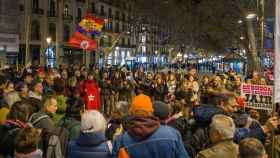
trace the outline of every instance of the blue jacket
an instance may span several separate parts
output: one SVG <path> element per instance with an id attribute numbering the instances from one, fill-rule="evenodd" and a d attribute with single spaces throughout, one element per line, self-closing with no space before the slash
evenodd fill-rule
<path id="1" fill-rule="evenodd" d="M 107 140 L 106 141 L 105 134 L 100 132 L 90 133 L 82 133 L 81 131 L 79 138 L 75 141 L 70 141 L 68 147 L 68 158 L 109 158 L 110 156 L 110 151 Z"/>
<path id="2" fill-rule="evenodd" d="M 117 138 L 113 145 L 112 158 L 117 158 L 118 156 L 119 149 L 122 147 L 126 148 L 130 157 L 137 158 L 189 158 L 189 156 L 184 148 L 184 147 L 181 136 L 178 131 L 168 126 L 164 125 L 160 125 L 160 126 L 151 136 L 146 139 L 141 141 L 137 141 L 126 132 L 124 134 Z"/>

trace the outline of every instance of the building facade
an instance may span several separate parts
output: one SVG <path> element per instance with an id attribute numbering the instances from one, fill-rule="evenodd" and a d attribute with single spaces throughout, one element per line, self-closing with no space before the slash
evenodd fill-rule
<path id="1" fill-rule="evenodd" d="M 2 66 L 5 64 L 14 65 L 14 67 L 17 63 L 17 58 L 19 50 L 19 26 L 18 22 L 19 18 L 19 9 L 18 11 L 19 5 L 18 0 L 8 0 L 10 1 L 4 0 L 0 0 L 0 65 Z"/>
<path id="2" fill-rule="evenodd" d="M 129 35 L 124 33 L 127 29 L 133 4 L 132 0 L 83 0 L 20 0 L 20 51 L 19 53 L 24 59 L 20 62 L 25 63 L 31 62 L 34 64 L 48 64 L 55 65 L 65 63 L 69 64 L 78 63 L 97 63 L 105 59 L 105 56 L 109 54 L 104 53 L 104 49 L 108 49 L 118 37 L 120 39 L 118 43 L 120 50 L 125 50 L 126 54 L 124 57 L 131 54 L 132 42 Z M 78 24 L 84 16 L 89 13 L 100 18 L 106 19 L 107 22 L 104 28 L 102 36 L 98 38 L 99 48 L 94 52 L 86 53 L 79 49 L 75 49 L 68 46 L 68 40 L 76 30 Z M 119 55 L 111 59 L 111 64 L 118 64 Z M 49 37 L 52 39 L 49 43 L 45 40 Z"/>

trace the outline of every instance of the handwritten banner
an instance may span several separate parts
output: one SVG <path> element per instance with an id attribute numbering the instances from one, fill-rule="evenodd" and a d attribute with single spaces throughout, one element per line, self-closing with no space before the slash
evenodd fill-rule
<path id="1" fill-rule="evenodd" d="M 246 107 L 255 109 L 266 110 L 272 111 L 273 107 L 273 88 L 272 86 L 260 85 L 246 84 L 242 84 L 241 87 L 241 95 L 245 97 L 246 99 Z"/>

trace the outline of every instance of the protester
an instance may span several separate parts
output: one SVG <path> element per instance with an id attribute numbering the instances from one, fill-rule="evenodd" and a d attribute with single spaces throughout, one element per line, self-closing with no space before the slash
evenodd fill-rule
<path id="1" fill-rule="evenodd" d="M 235 131 L 235 126 L 234 121 L 230 117 L 223 115 L 219 115 L 214 116 L 210 125 L 209 134 L 211 142 L 213 146 L 207 149 L 200 151 L 196 157 L 197 158 L 226 158 L 224 157 L 231 158 L 238 158 L 238 145 L 233 142 L 233 139 Z"/>
<path id="2" fill-rule="evenodd" d="M 7 119 L 4 123 L 4 125 L 1 125 L 0 128 L 0 155 L 4 156 L 5 158 L 8 157 L 13 157 L 14 155 L 14 150 L 16 141 L 15 138 L 20 129 L 27 127 L 27 122 L 30 114 L 29 105 L 23 102 L 15 102 L 11 108 L 10 112 L 8 115 Z"/>
<path id="3" fill-rule="evenodd" d="M 43 158 L 43 153 L 39 148 L 38 150 L 38 145 L 40 137 L 40 131 L 34 128 L 30 127 L 27 127 L 19 131 L 15 139 L 15 158 Z"/>
<path id="4" fill-rule="evenodd" d="M 69 98 L 67 102 L 67 109 L 64 117 L 60 120 L 59 125 L 61 127 L 65 127 L 69 132 L 68 140 L 73 140 L 77 139 L 80 133 L 81 118 L 81 114 L 84 113 L 85 109 L 85 106 L 82 98 Z"/>
<path id="5" fill-rule="evenodd" d="M 106 136 L 105 138 L 106 121 L 102 114 L 95 110 L 84 112 L 81 119 L 81 131 L 80 135 L 77 140 L 69 142 L 68 153 L 68 158 L 78 158 L 76 157 L 83 158 L 95 157 L 102 158 L 109 158 L 110 156 L 112 145 L 110 141 L 107 141 Z"/>
<path id="6" fill-rule="evenodd" d="M 151 98 L 145 95 L 141 94 L 133 98 L 132 104 L 130 108 L 130 112 L 131 118 L 126 132 L 119 137 L 117 139 L 114 143 L 112 157 L 118 157 L 118 154 L 122 154 L 126 151 L 129 157 L 138 158 L 150 158 L 148 157 L 159 158 L 163 157 L 168 158 L 178 158 L 182 157 L 187 158 L 189 157 L 187 153 L 184 148 L 179 132 L 172 128 L 165 125 L 160 125 L 160 120 L 153 115 L 153 107 L 152 103 Z"/>
<path id="7" fill-rule="evenodd" d="M 266 154 L 265 148 L 262 143 L 258 140 L 253 138 L 247 138 L 243 140 L 242 140 L 239 145 L 239 158 L 268 158 Z"/>
<path id="8" fill-rule="evenodd" d="M 41 137 L 42 145 L 41 149 L 42 149 L 45 157 L 48 148 L 49 140 L 50 136 L 55 132 L 55 125 L 53 119 L 53 117 L 57 109 L 57 104 L 56 97 L 51 95 L 52 96 L 46 96 L 42 102 L 43 104 L 42 110 L 39 111 L 39 112 L 32 114 L 32 115 L 29 120 L 29 121 L 35 128 L 43 130 L 42 131 Z"/>

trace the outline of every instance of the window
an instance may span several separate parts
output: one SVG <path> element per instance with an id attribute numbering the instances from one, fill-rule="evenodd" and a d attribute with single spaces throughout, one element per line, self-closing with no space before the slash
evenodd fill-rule
<path id="1" fill-rule="evenodd" d="M 122 45 L 125 46 L 125 40 L 126 39 L 122 38 Z"/>
<path id="2" fill-rule="evenodd" d="M 130 45 L 130 39 L 129 37 L 127 41 L 128 45 L 129 47 Z"/>
<path id="3" fill-rule="evenodd" d="M 104 7 L 105 6 L 101 5 L 100 9 L 100 13 L 103 17 L 105 15 L 104 8 Z"/>
<path id="4" fill-rule="evenodd" d="M 91 4 L 91 11 L 93 14 L 96 13 L 95 3 L 93 1 Z"/>
<path id="5" fill-rule="evenodd" d="M 51 16 L 55 16 L 56 9 L 55 8 L 55 1 L 53 0 L 49 0 L 49 15 Z"/>
<path id="6" fill-rule="evenodd" d="M 35 21 L 32 21 L 32 24 L 31 28 L 32 26 L 31 31 L 32 29 L 31 35 L 31 39 L 34 40 L 40 40 L 40 25 L 38 21 L 37 20 L 33 20 Z"/>
<path id="7" fill-rule="evenodd" d="M 79 23 L 81 21 L 82 17 L 82 10 L 83 9 L 79 8 L 77 10 L 77 16 Z"/>
<path id="8" fill-rule="evenodd" d="M 112 18 L 112 9 L 110 7 L 108 10 L 108 17 L 111 18 Z"/>
<path id="9" fill-rule="evenodd" d="M 39 0 L 32 0 L 32 8 L 34 9 L 38 9 L 39 7 Z"/>
<path id="10" fill-rule="evenodd" d="M 120 23 L 116 22 L 115 32 L 117 32 L 117 33 L 121 30 L 118 28 L 120 28 L 119 24 Z"/>
<path id="11" fill-rule="evenodd" d="M 51 35 L 52 40 L 55 41 L 56 41 L 56 24 L 52 23 L 49 23 L 49 28 L 48 26 L 49 32 L 48 30 L 50 37 Z"/>
<path id="12" fill-rule="evenodd" d="M 64 30 L 63 39 L 66 43 L 69 39 L 70 37 L 70 29 L 69 25 L 64 25 Z"/>
<path id="13" fill-rule="evenodd" d="M 122 31 L 126 31 L 126 27 L 124 23 L 122 25 Z"/>
<path id="14" fill-rule="evenodd" d="M 116 11 L 115 15 L 116 13 L 115 18 L 118 19 L 119 19 L 120 13 L 121 12 L 117 11 Z"/>
<path id="15" fill-rule="evenodd" d="M 19 7 L 20 11 L 24 11 L 24 5 L 22 4 L 21 3 Z M 1 0 L 0 2 L 0 7 L 1 5 Z M 1 14 L 1 10 L 0 11 Z M 1 6 L 0 8 L 1 9 Z"/>
<path id="16" fill-rule="evenodd" d="M 70 11 L 69 6 L 68 4 L 65 4 L 64 9 L 64 16 L 69 16 L 70 15 Z"/>
<path id="17" fill-rule="evenodd" d="M 126 16 L 123 12 L 122 16 L 122 20 L 125 21 L 126 21 Z"/>

